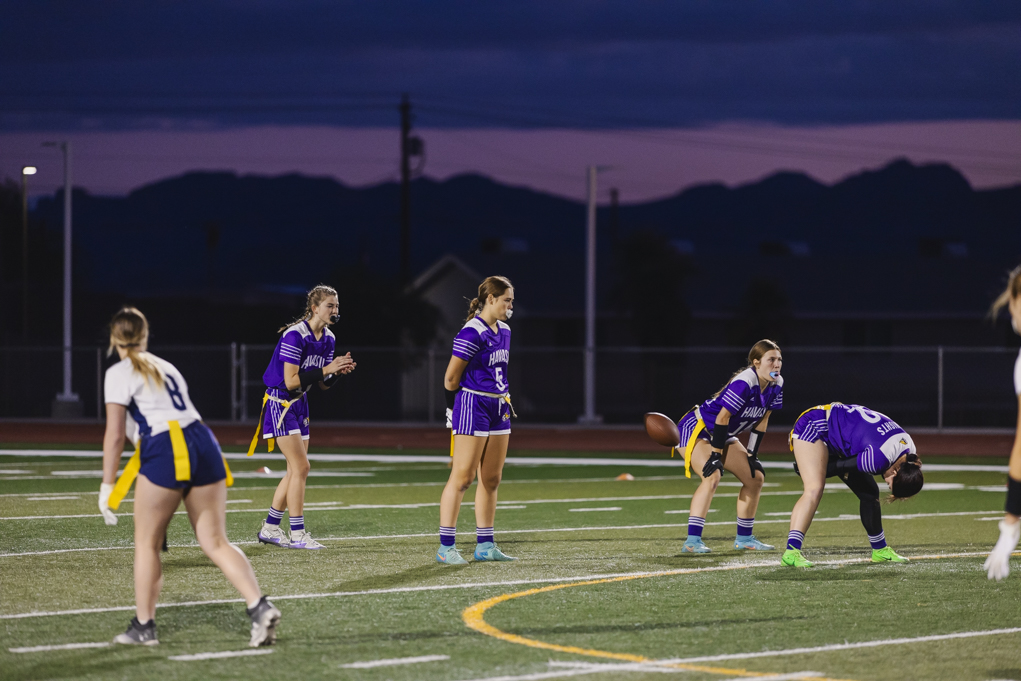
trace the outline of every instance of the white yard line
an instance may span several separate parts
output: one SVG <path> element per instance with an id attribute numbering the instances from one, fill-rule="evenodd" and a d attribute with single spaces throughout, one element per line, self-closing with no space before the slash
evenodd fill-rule
<path id="1" fill-rule="evenodd" d="M 28 647 L 12 648 L 7 649 L 12 653 L 26 653 L 45 652 L 61 650 L 70 650 L 94 648 L 103 648 L 108 647 L 112 644 L 107 640 L 106 642 L 98 642 L 76 643 L 53 645 L 45 645 Z"/>
<path id="2" fill-rule="evenodd" d="M 592 508 L 579 508 L 567 509 L 571 512 L 598 512 L 607 511 L 611 512 L 618 511 L 622 510 L 622 507 L 596 507 Z"/>
<path id="3" fill-rule="evenodd" d="M 270 648 L 259 648 L 236 651 L 213 652 L 184 655 L 170 656 L 166 659 L 177 661 L 194 661 L 252 656 L 272 654 L 274 650 Z"/>
<path id="4" fill-rule="evenodd" d="M 675 571 L 614 573 L 610 574 L 594 574 L 566 577 L 522 579 L 492 582 L 457 583 L 453 584 L 387 588 L 350 591 L 311 593 L 273 596 L 273 601 L 333 598 L 470 589 L 540 584 L 547 584 L 624 577 L 647 576 L 742 570 L 766 567 L 777 568 L 779 563 L 775 560 L 732 563 L 724 565 L 683 569 L 683 573 Z M 40 611 L 0 615 L 0 620 L 101 613 L 134 610 L 134 605 L 54 611 Z M 243 603 L 243 599 L 232 598 L 157 604 L 157 608 L 186 607 L 209 605 Z M 963 553 L 931 554 L 910 557 L 917 560 L 980 557 L 989 555 L 985 552 L 961 552 Z M 870 562 L 870 558 L 865 557 L 814 562 L 816 566 L 834 566 Z"/>
<path id="5" fill-rule="evenodd" d="M 604 531 L 643 529 L 686 528 L 688 523 L 659 523 L 653 524 L 548 528 L 537 528 L 513 530 L 501 529 L 500 534 L 521 534 L 563 532 Z M 60 549 L 0 554 L 0 558 L 35 556 L 83 552 L 118 550 L 133 550 L 133 545 L 119 547 L 99 547 Z M 421 533 L 373 535 L 360 535 L 340 537 L 320 537 L 318 541 L 357 541 L 436 537 L 435 532 Z M 901 516 L 888 516 L 887 519 L 911 519 L 950 516 L 975 515 L 987 515 L 998 511 L 973 511 L 971 512 L 960 512 L 916 514 Z M 852 521 L 859 520 L 858 516 L 814 518 L 813 522 Z M 708 521 L 705 526 L 731 526 L 736 521 Z M 772 524 L 787 523 L 789 519 L 773 519 L 769 520 L 756 520 L 757 524 Z M 171 549 L 185 548 L 199 548 L 198 544 L 169 545 Z M 256 545 L 258 541 L 232 541 L 234 545 Z M 468 531 L 461 534 L 465 536 L 474 536 L 474 532 Z M 1002 518 L 1002 514 L 993 519 L 997 520 Z"/>
<path id="6" fill-rule="evenodd" d="M 384 659 L 369 661 L 357 662 L 339 665 L 342 668 L 347 668 L 364 669 L 390 666 L 405 665 L 438 661 L 445 661 L 450 659 L 450 655 L 428 655 L 424 656 Z"/>
<path id="7" fill-rule="evenodd" d="M 579 457 L 522 457 L 510 456 L 505 463 L 512 465 L 606 466 L 666 467 L 679 468 L 684 466 L 683 459 L 646 459 Z M 353 454 L 309 454 L 308 459 L 316 461 L 353 462 L 363 461 L 383 463 L 449 463 L 449 456 L 431 455 Z M 34 457 L 59 457 L 102 458 L 102 452 L 98 450 L 32 450 L 0 449 L 0 455 Z M 926 464 L 926 470 L 935 471 L 963 472 L 967 471 L 1007 473 L 1007 465 Z M 280 461 L 280 455 L 258 454 L 248 457 L 243 453 L 225 453 L 227 459 L 271 460 Z M 763 468 L 791 470 L 791 461 L 762 461 Z"/>
<path id="8" fill-rule="evenodd" d="M 679 664 L 753 659 L 767 657 L 797 655 L 906 644 L 913 644 L 958 639 L 1021 633 L 1021 627 L 961 632 L 947 634 L 916 637 L 894 638 L 854 643 L 842 643 L 814 647 L 796 648 L 783 650 L 695 657 L 670 659 L 658 661 L 662 663 Z"/>

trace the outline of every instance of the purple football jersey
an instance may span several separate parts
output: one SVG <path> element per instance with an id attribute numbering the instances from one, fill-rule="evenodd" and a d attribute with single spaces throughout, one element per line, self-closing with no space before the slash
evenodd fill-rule
<path id="1" fill-rule="evenodd" d="M 908 453 L 918 453 L 910 436 L 895 422 L 887 416 L 859 405 L 836 403 L 831 404 L 827 421 L 827 432 L 822 433 L 822 438 L 833 452 L 844 458 L 857 458 L 857 469 L 874 474 L 882 472 L 900 457 Z"/>
<path id="2" fill-rule="evenodd" d="M 284 363 L 297 365 L 300 371 L 305 371 L 311 368 L 323 368 L 333 360 L 336 340 L 329 328 L 324 328 L 321 338 L 317 341 L 307 321 L 301 321 L 287 329 L 280 338 L 263 377 L 264 383 L 268 388 L 286 392 L 287 390 L 284 380 Z"/>
<path id="3" fill-rule="evenodd" d="M 716 423 L 716 418 L 724 406 L 732 415 L 728 425 L 728 432 L 731 437 L 750 429 L 764 417 L 767 411 L 775 411 L 783 408 L 783 376 L 778 376 L 776 381 L 768 383 L 765 390 L 761 390 L 758 377 L 754 369 L 749 367 L 737 374 L 717 396 L 709 398 L 698 408 L 707 430 L 711 433 Z"/>
<path id="4" fill-rule="evenodd" d="M 510 326 L 501 321 L 497 322 L 498 331 L 494 332 L 481 318 L 475 317 L 467 322 L 453 341 L 452 355 L 468 362 L 460 382 L 461 387 L 481 392 L 503 394 L 509 391 L 507 374 L 509 359 L 509 350 L 511 331 Z"/>

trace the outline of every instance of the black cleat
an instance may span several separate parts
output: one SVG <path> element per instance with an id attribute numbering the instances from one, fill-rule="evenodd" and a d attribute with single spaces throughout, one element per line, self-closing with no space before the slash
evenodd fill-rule
<path id="1" fill-rule="evenodd" d="M 264 595 L 255 607 L 246 610 L 251 620 L 251 632 L 250 647 L 257 647 L 274 644 L 276 638 L 276 629 L 281 617 L 281 613 Z"/>
<path id="2" fill-rule="evenodd" d="M 116 644 L 121 644 L 144 645 L 149 646 L 158 645 L 155 623 L 152 619 L 143 625 L 138 622 L 137 617 L 133 617 L 127 630 L 123 633 L 116 636 L 112 642 Z"/>

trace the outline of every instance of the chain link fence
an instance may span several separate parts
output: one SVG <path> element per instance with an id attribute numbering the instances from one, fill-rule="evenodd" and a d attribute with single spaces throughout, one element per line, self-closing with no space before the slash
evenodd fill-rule
<path id="1" fill-rule="evenodd" d="M 791 347 L 784 349 L 785 409 L 772 417 L 771 425 L 791 424 L 799 412 L 816 404 L 839 401 L 863 404 L 886 413 L 906 427 L 972 428 L 1014 427 L 1018 409 L 1012 382 L 1015 350 L 1009 348 L 928 346 L 871 348 Z M 597 412 L 606 423 L 637 424 L 646 411 L 660 411 L 676 418 L 722 386 L 732 372 L 744 366 L 745 348 L 652 348 L 610 347 L 597 349 Z M 444 405 L 441 380 L 450 356 L 445 349 L 347 348 L 358 363 L 357 369 L 325 393 L 312 395 L 312 416 L 323 421 L 442 422 Z M 176 365 L 188 382 L 192 401 L 207 420 L 252 422 L 259 413 L 263 391 L 262 374 L 273 352 L 273 345 L 232 344 L 219 346 L 161 346 L 151 350 Z M 526 347 L 513 349 L 508 375 L 515 407 L 524 423 L 573 424 L 583 411 L 583 348 Z M 57 347 L 0 347 L 0 418 L 45 418 L 51 415 L 51 402 L 62 386 L 62 349 Z M 73 347 L 72 387 L 82 400 L 85 418 L 103 419 L 103 374 L 114 359 L 105 358 L 105 347 Z"/>

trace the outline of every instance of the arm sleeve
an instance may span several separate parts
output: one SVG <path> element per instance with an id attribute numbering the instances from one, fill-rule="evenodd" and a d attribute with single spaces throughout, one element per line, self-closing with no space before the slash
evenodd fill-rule
<path id="1" fill-rule="evenodd" d="M 857 455 L 857 466 L 859 470 L 873 474 L 877 474 L 886 469 L 890 463 L 886 455 L 881 452 L 876 450 L 870 445 L 867 449 Z"/>
<path id="2" fill-rule="evenodd" d="M 131 404 L 133 397 L 130 382 L 130 374 L 117 370 L 118 364 L 107 370 L 105 377 L 104 388 L 104 398 L 106 403 L 112 403 L 127 406 Z"/>
<path id="3" fill-rule="evenodd" d="M 279 347 L 279 356 L 283 362 L 300 366 L 301 362 L 302 349 L 304 344 L 301 335 L 298 331 L 288 331 L 281 340 Z"/>
<path id="4" fill-rule="evenodd" d="M 742 411 L 747 401 L 751 388 L 747 383 L 742 380 L 738 379 L 731 382 L 724 391 L 720 394 L 719 399 L 720 404 L 728 409 L 732 414 L 737 415 Z"/>
<path id="5" fill-rule="evenodd" d="M 463 328 L 457 335 L 453 342 L 452 355 L 460 358 L 466 361 L 470 361 L 481 348 L 479 334 L 474 330 L 470 328 Z"/>

